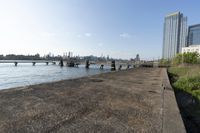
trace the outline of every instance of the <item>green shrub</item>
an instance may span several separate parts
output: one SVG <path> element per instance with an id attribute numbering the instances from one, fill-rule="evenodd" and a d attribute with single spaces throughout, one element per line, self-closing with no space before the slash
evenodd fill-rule
<path id="1" fill-rule="evenodd" d="M 181 54 L 180 53 L 175 56 L 172 61 L 173 66 L 174 65 L 178 65 L 182 63 L 192 64 L 196 64 L 199 63 L 200 59 L 199 58 L 199 54 L 196 52 L 190 52 Z"/>
<path id="2" fill-rule="evenodd" d="M 174 65 L 178 65 L 182 63 L 183 61 L 182 54 L 178 54 L 173 58 L 172 63 Z"/>
<path id="3" fill-rule="evenodd" d="M 195 76 L 193 77 L 180 77 L 174 84 L 173 82 L 173 87 L 176 89 L 182 90 L 192 94 L 194 96 L 200 99 L 200 76 Z"/>
<path id="4" fill-rule="evenodd" d="M 171 62 L 170 60 L 162 59 L 159 61 L 159 65 L 162 66 L 170 66 Z"/>

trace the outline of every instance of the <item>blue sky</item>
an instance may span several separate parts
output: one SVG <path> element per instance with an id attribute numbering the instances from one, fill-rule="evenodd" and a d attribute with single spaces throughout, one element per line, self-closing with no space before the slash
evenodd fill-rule
<path id="1" fill-rule="evenodd" d="M 65 52 L 72 51 L 76 55 L 94 55 L 101 56 L 102 54 L 106 56 L 110 55 L 111 57 L 129 59 L 134 57 L 139 53 L 142 59 L 156 59 L 161 57 L 163 33 L 163 26 L 164 16 L 171 12 L 180 11 L 186 16 L 188 17 L 188 25 L 200 23 L 200 16 L 199 18 L 200 7 L 199 9 L 200 1 L 196 0 L 117 0 L 0 0 L 0 54 L 7 54 L 11 53 L 18 54 L 34 54 L 38 53 L 42 55 L 46 54 L 50 52 L 61 55 Z"/>

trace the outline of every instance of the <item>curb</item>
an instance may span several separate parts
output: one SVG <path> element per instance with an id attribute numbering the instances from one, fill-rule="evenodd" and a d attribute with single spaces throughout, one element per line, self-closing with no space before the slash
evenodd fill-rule
<path id="1" fill-rule="evenodd" d="M 186 133 L 186 130 L 180 113 L 176 100 L 173 88 L 172 87 L 169 80 L 166 68 L 164 69 L 163 70 L 163 121 L 162 132 L 165 133 Z"/>

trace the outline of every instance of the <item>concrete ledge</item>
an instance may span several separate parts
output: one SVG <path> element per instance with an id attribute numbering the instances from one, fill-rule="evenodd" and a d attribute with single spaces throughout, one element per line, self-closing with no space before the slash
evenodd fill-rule
<path id="1" fill-rule="evenodd" d="M 166 88 L 163 91 L 163 131 L 161 132 L 166 133 L 186 133 L 186 130 L 180 113 L 176 100 L 174 92 L 169 81 L 168 75 L 166 69 L 163 69 L 163 86 Z"/>

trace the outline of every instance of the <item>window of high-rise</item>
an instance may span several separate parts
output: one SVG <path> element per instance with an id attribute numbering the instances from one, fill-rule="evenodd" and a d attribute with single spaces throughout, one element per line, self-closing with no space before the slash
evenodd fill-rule
<path id="1" fill-rule="evenodd" d="M 188 35 L 188 45 L 200 45 L 200 24 L 195 25 L 189 26 Z"/>

